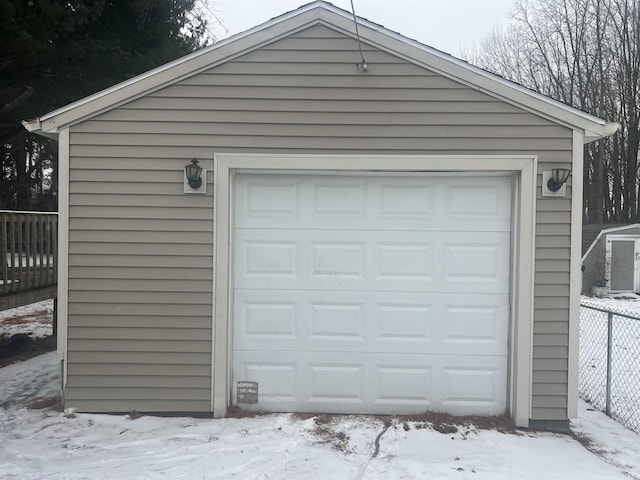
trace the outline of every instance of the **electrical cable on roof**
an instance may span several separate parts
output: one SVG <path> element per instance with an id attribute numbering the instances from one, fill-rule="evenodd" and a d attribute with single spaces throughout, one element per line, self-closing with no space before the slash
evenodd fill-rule
<path id="1" fill-rule="evenodd" d="M 361 71 L 367 72 L 368 66 L 363 54 L 361 41 L 360 38 L 357 19 L 354 6 L 354 0 L 351 0 L 351 4 L 352 12 L 354 20 L 355 28 L 358 42 L 359 50 L 362 62 L 361 64 L 356 64 L 357 68 L 363 70 Z"/>

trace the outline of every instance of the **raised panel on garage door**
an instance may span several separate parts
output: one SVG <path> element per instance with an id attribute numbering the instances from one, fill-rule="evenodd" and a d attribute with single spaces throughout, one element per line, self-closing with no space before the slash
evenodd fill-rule
<path id="1" fill-rule="evenodd" d="M 320 411 L 338 413 L 415 413 L 429 409 L 461 414 L 497 414 L 506 410 L 511 201 L 509 176 L 464 175 L 400 176 L 276 175 L 238 174 L 235 182 L 234 255 L 233 396 L 236 381 L 256 381 L 259 386 L 259 403 L 239 406 L 266 411 Z"/>

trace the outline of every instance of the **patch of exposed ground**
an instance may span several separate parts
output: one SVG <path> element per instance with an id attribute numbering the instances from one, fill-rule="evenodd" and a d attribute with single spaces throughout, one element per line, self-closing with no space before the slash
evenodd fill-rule
<path id="1" fill-rule="evenodd" d="M 427 412 L 416 415 L 406 415 L 395 417 L 404 425 L 410 422 L 414 424 L 414 428 L 430 428 L 441 433 L 446 434 L 454 433 L 460 430 L 478 429 L 483 430 L 494 430 L 503 433 L 507 433 L 514 434 L 518 432 L 512 419 L 505 415 L 497 416 L 479 416 L 475 415 L 465 416 L 454 416 L 446 413 L 438 412 Z"/>
<path id="2" fill-rule="evenodd" d="M 0 336 L 0 368 L 18 362 L 23 361 L 48 352 L 55 350 L 57 345 L 57 341 L 55 337 L 51 336 L 33 339 L 28 334 L 19 334 L 19 336 L 14 335 L 10 336 L 4 335 Z"/>
<path id="3" fill-rule="evenodd" d="M 6 311 L 0 313 L 0 367 L 26 360 L 39 355 L 56 349 L 56 338 L 51 335 L 53 310 L 52 301 L 43 301 L 35 304 Z"/>

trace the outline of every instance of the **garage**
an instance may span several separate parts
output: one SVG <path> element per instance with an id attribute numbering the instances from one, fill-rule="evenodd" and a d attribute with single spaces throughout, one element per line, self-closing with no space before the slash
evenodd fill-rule
<path id="1" fill-rule="evenodd" d="M 336 173 L 251 173 L 236 173 L 233 190 L 232 239 L 233 304 L 232 317 L 232 403 L 252 410 L 343 413 L 418 413 L 427 409 L 458 414 L 501 414 L 507 410 L 509 350 L 512 176 L 508 173 Z M 257 382 L 258 403 L 241 403 L 236 396 L 238 382 Z"/>
<path id="2" fill-rule="evenodd" d="M 519 427 L 566 430 L 577 413 L 581 231 L 584 145 L 611 135 L 619 125 L 576 110 L 323 1 L 315 1 L 206 48 L 62 108 L 22 123 L 30 132 L 59 140 L 58 354 L 61 365 L 64 407 L 86 412 L 138 412 L 225 417 L 232 406 L 262 411 L 409 413 L 431 409 L 463 414 L 507 413 Z M 560 190 L 550 190 L 548 180 L 571 171 Z"/>

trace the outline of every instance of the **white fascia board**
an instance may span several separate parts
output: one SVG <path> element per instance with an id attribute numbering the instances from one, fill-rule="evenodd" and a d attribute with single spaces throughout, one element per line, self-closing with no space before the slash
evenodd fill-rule
<path id="1" fill-rule="evenodd" d="M 40 118 L 36 118 L 31 120 L 26 120 L 21 122 L 24 128 L 30 133 L 34 133 L 58 141 L 58 132 L 43 132 L 42 129 Z"/>

